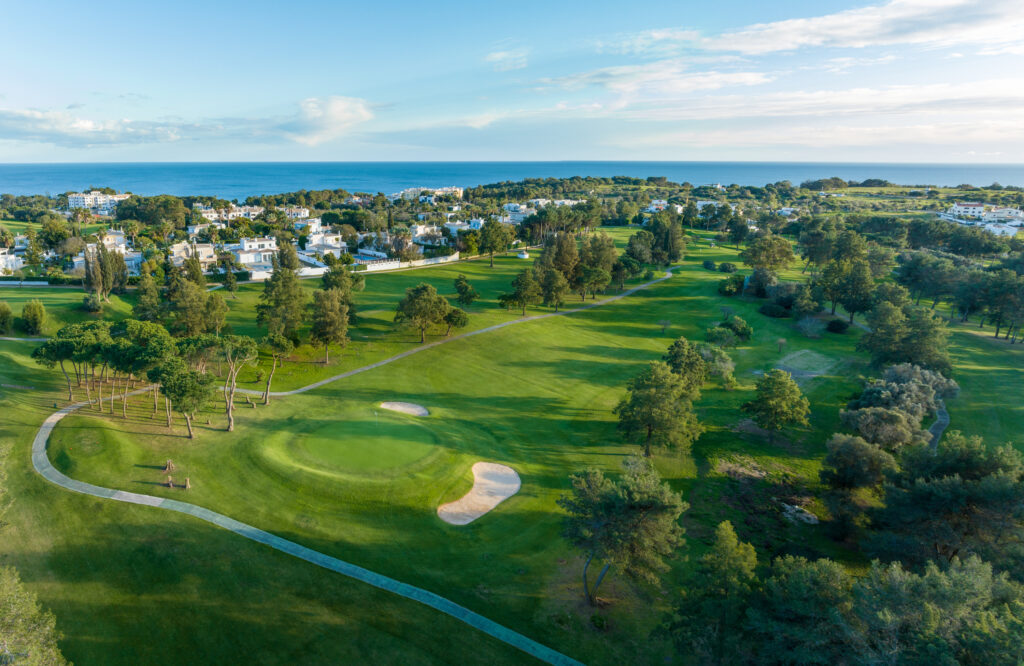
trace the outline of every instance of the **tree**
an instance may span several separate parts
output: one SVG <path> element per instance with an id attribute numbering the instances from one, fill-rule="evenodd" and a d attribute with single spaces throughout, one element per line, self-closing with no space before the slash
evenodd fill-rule
<path id="1" fill-rule="evenodd" d="M 695 572 L 685 587 L 681 598 L 668 618 L 666 628 L 679 654 L 693 654 L 700 663 L 743 663 L 749 648 L 742 639 L 747 609 L 758 590 L 759 583 L 756 572 L 757 562 L 756 552 L 751 544 L 740 542 L 729 520 L 717 525 L 713 546 L 700 560 Z"/>
<path id="2" fill-rule="evenodd" d="M 340 292 L 335 289 L 315 290 L 313 303 L 312 324 L 310 332 L 310 339 L 312 343 L 322 345 L 325 353 L 325 364 L 329 363 L 329 344 L 335 344 L 344 347 L 348 341 L 348 307 L 342 301 Z"/>
<path id="3" fill-rule="evenodd" d="M 214 389 L 214 377 L 190 368 L 179 358 L 171 357 L 153 368 L 147 373 L 150 380 L 159 383 L 161 391 L 165 396 L 170 407 L 177 409 L 184 419 L 188 430 L 188 439 L 195 439 L 192 424 L 193 414 L 201 408 L 212 396 Z"/>
<path id="4" fill-rule="evenodd" d="M 40 335 L 46 322 L 46 311 L 42 302 L 38 299 L 32 299 L 25 303 L 22 310 L 22 324 L 26 332 L 30 335 Z"/>
<path id="5" fill-rule="evenodd" d="M 809 562 L 804 558 L 787 555 L 774 560 L 771 577 L 763 582 L 763 591 L 748 612 L 747 628 L 751 635 L 754 655 L 750 663 L 831 664 L 848 663 L 850 655 L 849 639 L 842 622 L 852 606 L 851 594 L 853 579 L 842 565 L 826 559 Z"/>
<path id="6" fill-rule="evenodd" d="M 494 267 L 493 259 L 496 252 L 505 252 L 511 244 L 514 237 L 514 232 L 511 227 L 496 220 L 492 219 L 485 222 L 480 231 L 480 251 L 490 254 L 490 267 Z"/>
<path id="7" fill-rule="evenodd" d="M 738 251 L 740 245 L 749 234 L 750 228 L 745 219 L 738 215 L 732 217 L 728 223 L 727 230 L 730 239 Z"/>
<path id="8" fill-rule="evenodd" d="M 228 307 L 222 296 L 215 292 L 206 294 L 204 310 L 204 329 L 219 336 L 225 325 Z"/>
<path id="9" fill-rule="evenodd" d="M 888 474 L 896 472 L 898 467 L 893 456 L 874 444 L 869 443 L 860 437 L 841 434 L 834 434 L 826 444 L 828 452 L 823 462 L 824 467 L 820 473 L 821 480 L 833 488 L 848 490 L 860 488 L 879 488 Z"/>
<path id="10" fill-rule="evenodd" d="M 610 273 L 602 268 L 585 266 L 582 270 L 582 274 L 580 282 L 581 288 L 581 294 L 585 300 L 585 295 L 588 291 L 592 294 L 592 298 L 596 298 L 596 293 L 606 288 L 611 281 L 611 277 Z"/>
<path id="11" fill-rule="evenodd" d="M 454 285 L 457 295 L 456 301 L 461 305 L 468 307 L 478 298 L 478 293 L 468 281 L 465 275 L 459 274 L 455 280 Z"/>
<path id="12" fill-rule="evenodd" d="M 654 242 L 654 236 L 651 232 L 644 230 L 640 230 L 631 236 L 627 242 L 626 255 L 641 265 L 652 263 L 652 249 Z"/>
<path id="13" fill-rule="evenodd" d="M 748 244 L 747 248 L 739 255 L 745 264 L 756 269 L 763 269 L 774 272 L 791 264 L 795 259 L 791 243 L 783 237 L 767 234 L 757 238 Z"/>
<path id="14" fill-rule="evenodd" d="M 679 377 L 683 387 L 683 394 L 692 400 L 699 399 L 700 390 L 708 376 L 708 365 L 696 344 L 690 342 L 684 337 L 680 337 L 672 343 L 662 360 L 666 362 L 670 369 Z"/>
<path id="15" fill-rule="evenodd" d="M 741 406 L 741 410 L 750 414 L 757 425 L 769 431 L 770 441 L 774 441 L 774 435 L 788 425 L 809 425 L 807 418 L 810 412 L 808 400 L 803 395 L 798 386 L 789 373 L 778 369 L 771 369 L 756 382 L 756 397 Z"/>
<path id="16" fill-rule="evenodd" d="M 453 307 L 449 309 L 444 318 L 444 322 L 448 327 L 446 332 L 446 336 L 450 336 L 453 329 L 461 329 L 467 326 L 469 322 L 468 314 L 462 309 Z"/>
<path id="17" fill-rule="evenodd" d="M 606 271 L 610 272 L 617 257 L 617 253 L 614 242 L 604 231 L 589 235 L 584 239 L 580 253 L 580 262 L 585 266 L 593 268 L 600 268 Z"/>
<path id="18" fill-rule="evenodd" d="M 15 664 L 57 666 L 68 663 L 59 651 L 58 642 L 62 636 L 57 630 L 54 615 L 42 609 L 35 595 L 24 586 L 14 568 L 0 566 L 0 652 L 0 664 Z"/>
<path id="19" fill-rule="evenodd" d="M 261 339 L 261 346 L 268 352 L 272 359 L 272 366 L 267 378 L 263 399 L 263 404 L 266 405 L 270 403 L 270 393 L 271 383 L 278 364 L 285 358 L 293 352 L 294 346 L 291 340 L 279 334 L 270 334 Z"/>
<path id="20" fill-rule="evenodd" d="M 60 329 L 58 334 L 50 338 L 32 352 L 32 358 L 39 364 L 45 367 L 52 368 L 59 364 L 67 383 L 68 393 L 68 401 L 73 400 L 73 394 L 71 380 L 65 365 L 65 361 L 71 361 L 75 351 L 74 342 L 63 335 L 68 329 Z"/>
<path id="21" fill-rule="evenodd" d="M 227 335 L 219 339 L 219 356 L 225 363 L 227 367 L 223 389 L 227 419 L 227 426 L 226 430 L 230 432 L 234 430 L 234 400 L 237 383 L 237 377 L 242 368 L 256 360 L 258 356 L 258 349 L 256 341 L 247 336 L 233 335 Z"/>
<path id="22" fill-rule="evenodd" d="M 851 324 L 855 314 L 869 310 L 874 304 L 875 299 L 874 284 L 874 279 L 869 266 L 866 260 L 861 259 L 851 263 L 845 273 L 840 295 L 839 302 L 849 314 Z"/>
<path id="23" fill-rule="evenodd" d="M 948 372 L 951 367 L 947 347 L 949 333 L 947 327 L 938 317 L 927 311 L 907 306 L 902 309 L 888 302 L 880 302 L 868 314 L 868 324 L 870 331 L 861 337 L 856 348 L 871 353 L 873 365 L 880 366 L 895 363 L 910 363 L 941 372 Z"/>
<path id="24" fill-rule="evenodd" d="M 663 560 L 683 544 L 683 530 L 678 524 L 678 517 L 690 507 L 667 484 L 663 483 L 649 461 L 633 457 L 626 460 L 624 476 L 617 482 L 606 478 L 600 470 L 592 469 L 571 476 L 572 491 L 556 501 L 568 514 L 563 523 L 563 536 L 585 556 L 582 576 L 585 597 L 591 605 L 597 605 L 596 591 L 612 566 L 619 566 L 629 577 L 655 582 L 658 574 L 669 568 Z M 603 561 L 604 565 L 592 587 L 589 582 L 588 569 L 594 559 Z"/>
<path id="25" fill-rule="evenodd" d="M 861 409 L 840 411 L 841 422 L 847 427 L 856 431 L 869 442 L 879 446 L 887 451 L 894 452 L 903 446 L 924 444 L 929 442 L 931 438 L 928 432 L 920 428 L 920 419 L 916 420 L 901 410 L 882 407 L 868 407 Z"/>
<path id="26" fill-rule="evenodd" d="M 555 268 L 547 268 L 543 273 L 540 281 L 540 285 L 542 293 L 543 303 L 545 306 L 554 307 L 555 311 L 558 311 L 559 306 L 563 304 L 570 290 L 570 285 L 561 271 Z"/>
<path id="27" fill-rule="evenodd" d="M 397 325 L 411 327 L 418 330 L 421 336 L 420 343 L 425 342 L 425 334 L 429 328 L 442 322 L 450 307 L 446 300 L 438 294 L 434 286 L 421 282 L 418 286 L 407 288 L 405 294 L 397 306 L 394 320 Z"/>
<path id="28" fill-rule="evenodd" d="M 232 299 L 238 298 L 236 294 L 238 286 L 236 274 L 231 267 L 227 267 L 224 276 L 224 287 L 231 295 Z"/>
<path id="29" fill-rule="evenodd" d="M 543 299 L 543 294 L 540 286 L 534 278 L 532 270 L 527 268 L 522 270 L 512 282 L 513 291 L 510 295 L 511 297 L 510 302 L 514 304 L 522 309 L 522 315 L 525 316 L 527 306 L 539 303 Z"/>
<path id="30" fill-rule="evenodd" d="M 306 298 L 295 271 L 279 264 L 276 257 L 273 261 L 273 274 L 264 282 L 264 290 L 256 307 L 258 325 L 267 328 L 269 333 L 283 335 L 294 341 L 298 340 L 298 331 L 304 320 L 306 312 Z"/>
<path id="31" fill-rule="evenodd" d="M 175 286 L 169 290 L 168 299 L 173 315 L 172 328 L 177 335 L 193 336 L 207 331 L 207 311 L 206 306 L 208 295 L 206 291 L 195 283 L 180 276 L 171 276 Z"/>
<path id="32" fill-rule="evenodd" d="M 324 275 L 322 279 L 322 290 L 332 289 L 337 290 L 342 304 L 348 307 L 348 322 L 351 326 L 356 320 L 355 293 L 365 288 L 365 277 L 361 275 L 350 272 L 347 265 L 339 261 L 335 261 Z"/>
<path id="33" fill-rule="evenodd" d="M 692 404 L 686 396 L 683 380 L 664 362 L 654 361 L 646 369 L 627 384 L 627 394 L 613 410 L 619 418 L 619 429 L 627 439 L 642 443 L 645 457 L 650 457 L 652 445 L 687 447 L 704 431 L 692 409 Z"/>
<path id="34" fill-rule="evenodd" d="M 965 437 L 957 431 L 946 434 L 934 447 L 912 447 L 905 450 L 901 458 L 901 469 L 885 487 L 884 505 L 873 512 L 872 525 L 876 531 L 866 545 L 869 552 L 884 559 L 919 564 L 936 559 L 945 563 L 973 554 L 995 563 L 1003 562 L 1024 539 L 1024 514 L 1020 511 L 1024 497 L 1024 456 L 1010 446 L 988 447 L 977 437 Z"/>
<path id="35" fill-rule="evenodd" d="M 14 319 L 12 310 L 9 304 L 3 301 L 0 301 L 0 332 L 5 334 L 10 332 L 12 328 Z"/>
<path id="36" fill-rule="evenodd" d="M 832 259 L 825 267 L 821 274 L 814 278 L 813 285 L 831 304 L 831 314 L 834 315 L 840 300 L 844 294 L 844 285 L 846 278 L 846 264 Z"/>
<path id="37" fill-rule="evenodd" d="M 136 302 L 133 308 L 133 315 L 137 320 L 155 322 L 161 320 L 162 304 L 155 282 L 149 270 L 144 268 L 136 292 Z"/>

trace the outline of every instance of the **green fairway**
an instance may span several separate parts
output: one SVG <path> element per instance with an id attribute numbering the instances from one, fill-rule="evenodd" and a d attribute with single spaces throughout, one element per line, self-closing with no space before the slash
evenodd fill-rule
<path id="1" fill-rule="evenodd" d="M 43 327 L 42 335 L 46 336 L 51 335 L 65 325 L 78 322 L 105 319 L 117 321 L 130 316 L 133 298 L 130 294 L 122 296 L 111 294 L 109 303 L 105 303 L 103 313 L 90 313 L 81 308 L 85 294 L 80 287 L 16 287 L 4 286 L 0 281 L 0 301 L 6 302 L 11 308 L 15 316 L 14 328 L 8 335 L 16 337 L 29 336 L 23 329 L 20 316 L 25 303 L 34 299 L 40 300 L 46 308 L 47 319 Z"/>
<path id="2" fill-rule="evenodd" d="M 649 640 L 720 520 L 730 519 L 763 559 L 783 553 L 830 557 L 860 571 L 867 565 L 862 555 L 830 540 L 821 529 L 780 519 L 776 498 L 813 497 L 820 488 L 818 473 L 828 437 L 840 428 L 839 413 L 870 372 L 865 355 L 855 350 L 859 329 L 808 340 L 794 329 L 793 321 L 759 315 L 761 301 L 719 297 L 716 287 L 723 274 L 701 268 L 704 259 L 738 262 L 736 250 L 700 243 L 672 277 L 624 299 L 573 315 L 526 322 L 443 344 L 302 394 L 274 399 L 268 407 L 239 402 L 234 433 L 226 433 L 222 401 L 196 414 L 197 439 L 189 441 L 179 415 L 169 430 L 147 396 L 131 398 L 127 419 L 84 409 L 64 419 L 50 438 L 49 455 L 55 466 L 76 480 L 198 504 L 348 562 L 429 590 L 587 663 L 661 663 L 670 651 L 657 637 Z M 61 400 L 62 375 L 33 368 L 28 343 L 2 343 L 4 383 L 33 386 L 34 390 L 3 389 L 1 423 L 17 445 L 10 458 L 13 504 L 0 545 L 0 561 L 17 566 L 65 632 L 64 653 L 79 663 L 153 663 L 166 657 L 167 645 L 186 640 L 197 662 L 520 663 L 525 656 L 443 615 L 251 543 L 187 517 L 87 498 L 51 487 L 31 472 L 27 450 L 36 426 Z M 689 543 L 660 586 L 633 585 L 615 571 L 602 589 L 608 629 L 596 630 L 579 588 L 580 561 L 560 537 L 561 512 L 554 501 L 568 489 L 568 474 L 591 465 L 616 474 L 624 457 L 639 448 L 623 444 L 612 411 L 629 379 L 680 335 L 696 341 L 723 316 L 724 305 L 754 328 L 753 339 L 732 350 L 738 387 L 730 391 L 710 379 L 695 407 L 707 430 L 690 452 L 655 451 L 658 470 L 692 507 L 683 517 Z M 449 295 L 453 278 L 463 272 L 482 296 L 470 309 L 470 330 L 521 318 L 495 302 L 525 261 L 510 256 L 427 269 L 368 277 L 351 346 L 325 367 L 318 351 L 302 348 L 276 372 L 274 390 L 291 389 L 419 347 L 418 336 L 389 324 L 404 288 L 427 280 Z M 1020 383 L 1020 352 L 957 332 L 952 349 L 962 396 L 948 401 L 954 428 L 1004 441 L 1024 425 L 1011 387 Z M 752 428 L 738 407 L 751 398 L 758 374 L 781 364 L 816 375 L 800 383 L 812 406 L 810 427 L 784 431 L 774 445 Z M 458 528 L 436 516 L 438 505 L 462 496 L 474 483 L 470 467 L 479 460 L 509 465 L 521 475 L 522 490 L 476 522 Z M 251 316 L 262 285 L 246 285 L 231 304 L 234 330 L 257 335 Z M 431 416 L 416 417 L 380 409 L 385 400 L 426 405 Z M 167 488 L 163 466 L 173 458 L 176 485 L 188 476 L 192 489 Z M 253 367 L 243 372 L 241 387 L 263 388 Z M 632 230 L 617 229 L 620 245 Z M 825 515 L 814 500 L 806 508 Z"/>

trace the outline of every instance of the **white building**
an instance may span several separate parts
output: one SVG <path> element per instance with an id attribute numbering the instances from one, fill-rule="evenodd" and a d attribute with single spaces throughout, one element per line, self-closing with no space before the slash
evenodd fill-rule
<path id="1" fill-rule="evenodd" d="M 269 270 L 274 256 L 277 252 L 278 248 L 276 237 L 260 237 L 258 238 L 242 238 L 239 243 L 225 248 L 231 251 L 238 263 L 242 265 L 247 269 L 258 271 Z"/>
<path id="2" fill-rule="evenodd" d="M 1020 231 L 1020 227 L 1015 225 L 995 223 L 987 223 L 989 224 L 984 224 L 982 228 L 987 232 L 999 236 L 1013 237 Z"/>
<path id="3" fill-rule="evenodd" d="M 192 243 L 185 241 L 181 241 L 170 246 L 169 251 L 172 264 L 178 267 L 182 266 L 187 258 L 194 257 L 199 261 L 201 267 L 204 272 L 210 269 L 217 262 L 217 252 L 215 246 L 210 243 Z"/>
<path id="4" fill-rule="evenodd" d="M 0 274 L 9 275 L 16 271 L 21 269 L 24 265 L 23 259 L 15 254 L 10 248 L 0 248 Z"/>
<path id="5" fill-rule="evenodd" d="M 976 202 L 956 202 L 948 209 L 948 213 L 957 218 L 967 218 L 978 219 L 982 218 L 985 212 L 985 207 L 982 203 Z"/>
<path id="6" fill-rule="evenodd" d="M 1024 211 L 1015 208 L 1003 207 L 996 207 L 984 213 L 983 218 L 986 222 L 1002 222 L 1019 225 L 1024 223 Z"/>
<path id="7" fill-rule="evenodd" d="M 309 233 L 319 233 L 322 229 L 322 222 L 320 217 L 314 217 L 316 218 L 297 219 L 293 222 L 293 226 L 296 231 L 299 231 L 303 229 L 308 229 Z"/>
<path id="8" fill-rule="evenodd" d="M 108 215 L 112 214 L 118 203 L 132 196 L 128 194 L 106 194 L 97 190 L 86 193 L 68 193 L 68 209 L 88 209 L 95 213 L 103 215 Z"/>
<path id="9" fill-rule="evenodd" d="M 208 222 L 187 226 L 187 232 L 190 237 L 194 237 L 203 232 L 213 229 L 225 229 L 227 224 L 217 221 Z"/>
<path id="10" fill-rule="evenodd" d="M 288 206 L 283 208 L 279 208 L 285 215 L 288 219 L 293 220 L 304 219 L 309 217 L 309 209 L 304 207 L 296 206 Z"/>

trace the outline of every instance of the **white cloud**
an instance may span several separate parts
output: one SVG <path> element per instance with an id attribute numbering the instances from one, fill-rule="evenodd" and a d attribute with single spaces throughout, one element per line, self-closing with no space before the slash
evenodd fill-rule
<path id="1" fill-rule="evenodd" d="M 618 100 L 612 107 L 621 108 L 634 103 L 652 100 L 677 99 L 681 96 L 697 91 L 716 90 L 729 87 L 758 85 L 773 81 L 773 76 L 759 72 L 730 72 L 710 71 L 692 72 L 688 70 L 687 63 L 681 59 L 666 59 L 640 65 L 615 66 L 563 77 L 541 80 L 542 85 L 559 87 L 571 90 L 594 86 L 602 88 L 618 96 Z"/>
<path id="2" fill-rule="evenodd" d="M 789 19 L 751 25 L 715 36 L 703 36 L 692 30 L 667 28 L 651 30 L 624 38 L 619 43 L 620 50 L 636 53 L 664 53 L 695 49 L 753 55 L 797 50 L 804 47 L 860 48 L 877 46 L 914 45 L 929 47 L 946 47 L 960 45 L 979 45 L 992 50 L 1002 44 L 1013 53 L 1020 53 L 1021 34 L 1024 30 L 1024 13 L 1019 0 L 892 0 L 886 3 L 857 8 L 814 17 Z"/>
<path id="3" fill-rule="evenodd" d="M 775 92 L 764 94 L 725 95 L 694 97 L 682 104 L 672 103 L 667 104 L 651 103 L 624 111 L 622 115 L 635 119 L 663 121 L 730 119 L 895 115 L 904 114 L 917 116 L 959 114 L 976 117 L 1014 115 L 1024 103 L 1024 78 L 973 81 L 969 84 L 924 84 L 896 85 L 874 88 L 864 87 L 830 90 Z"/>
<path id="4" fill-rule="evenodd" d="M 488 54 L 484 57 L 485 62 L 490 63 L 495 71 L 508 71 L 526 68 L 528 61 L 528 52 L 524 49 L 509 49 L 495 51 Z"/>
<path id="5" fill-rule="evenodd" d="M 352 127 L 373 119 L 374 115 L 367 101 L 359 98 L 333 96 L 325 98 L 309 98 L 301 102 L 298 117 L 282 124 L 277 127 L 287 138 L 309 146 L 315 146 L 338 138 L 348 133 Z"/>
<path id="6" fill-rule="evenodd" d="M 175 118 L 152 120 L 114 119 L 95 120 L 72 114 L 70 110 L 0 109 L 0 140 L 27 141 L 76 148 L 104 145 L 163 143 L 185 141 L 229 139 L 255 139 L 263 141 L 288 140 L 310 146 L 318 145 L 341 137 L 357 125 L 372 120 L 373 114 L 368 101 L 357 98 L 334 96 L 323 98 L 310 98 L 302 101 L 295 115 L 260 118 L 220 118 L 189 121 Z"/>

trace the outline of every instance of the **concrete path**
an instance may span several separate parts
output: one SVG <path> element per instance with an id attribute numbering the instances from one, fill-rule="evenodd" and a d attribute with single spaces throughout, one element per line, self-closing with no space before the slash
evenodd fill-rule
<path id="1" fill-rule="evenodd" d="M 0 336 L 0 341 L 30 342 L 44 342 L 49 339 L 45 337 L 16 337 Z"/>
<path id="2" fill-rule="evenodd" d="M 950 416 L 945 406 L 944 401 L 939 400 L 936 412 L 937 418 L 929 429 L 931 436 L 930 446 L 934 452 L 937 448 L 938 443 L 945 430 L 950 424 Z"/>
<path id="3" fill-rule="evenodd" d="M 617 301 L 630 295 L 664 281 L 672 277 L 672 269 L 668 269 L 665 276 L 629 289 L 610 297 L 588 303 L 575 308 L 526 317 L 522 317 L 422 345 L 369 365 L 345 372 L 290 391 L 277 392 L 273 391 L 269 394 L 274 397 L 281 397 L 300 394 L 357 374 L 380 367 L 432 348 L 506 327 L 553 317 L 569 315 L 605 305 Z M 263 390 L 237 388 L 238 393 L 263 396 Z"/>

